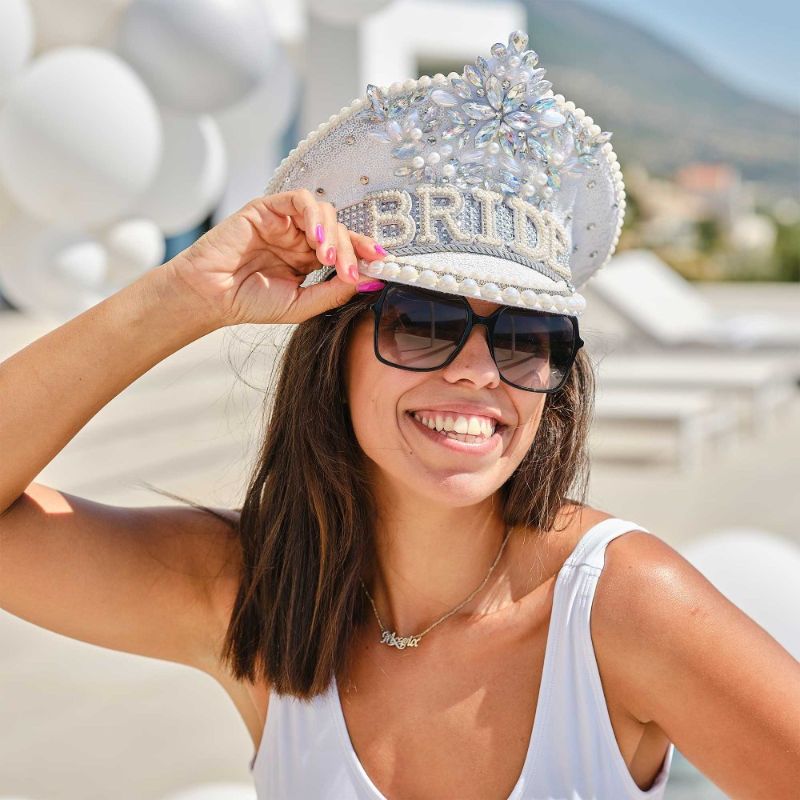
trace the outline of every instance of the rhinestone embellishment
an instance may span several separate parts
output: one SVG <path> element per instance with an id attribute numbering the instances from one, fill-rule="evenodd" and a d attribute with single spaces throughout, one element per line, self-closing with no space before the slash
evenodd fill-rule
<path id="1" fill-rule="evenodd" d="M 451 183 L 463 190 L 478 186 L 507 195 L 520 195 L 543 210 L 553 209 L 553 197 L 566 175 L 578 175 L 599 163 L 600 149 L 611 137 L 611 133 L 587 128 L 570 108 L 558 106 L 535 52 L 527 49 L 528 35 L 518 30 L 510 35 L 508 45 L 494 44 L 489 60 L 478 56 L 474 65 L 466 65 L 461 76 L 451 76 L 448 83 L 389 96 L 374 84 L 367 87 L 368 108 L 361 114 L 374 125 L 368 134 L 392 147 L 391 154 L 399 163 L 393 173 L 411 186 L 420 183 Z"/>

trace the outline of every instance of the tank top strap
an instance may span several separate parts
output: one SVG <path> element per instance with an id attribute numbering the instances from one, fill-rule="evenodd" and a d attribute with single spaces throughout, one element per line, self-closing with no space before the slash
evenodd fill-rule
<path id="1" fill-rule="evenodd" d="M 634 781 L 619 748 L 609 712 L 591 635 L 591 612 L 599 577 L 603 569 L 607 544 L 616 537 L 633 530 L 651 531 L 632 521 L 611 516 L 588 529 L 565 561 L 556 583 L 538 706 L 534 723 L 535 740 L 532 754 L 526 763 L 524 779 L 530 790 L 512 796 L 509 800 L 521 800 L 528 797 L 611 798 L 622 800 L 662 800 L 674 749 L 671 744 L 658 775 L 650 789 L 642 791 Z"/>
<path id="2" fill-rule="evenodd" d="M 635 522 L 615 517 L 611 517 L 596 524 L 585 533 L 565 563 L 575 567 L 582 565 L 586 565 L 602 571 L 604 564 L 606 547 L 609 542 L 618 536 L 634 530 L 639 530 L 650 533 L 648 529 Z"/>

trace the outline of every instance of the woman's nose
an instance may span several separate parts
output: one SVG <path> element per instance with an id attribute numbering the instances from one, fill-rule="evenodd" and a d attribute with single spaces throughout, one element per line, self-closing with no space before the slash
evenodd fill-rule
<path id="1" fill-rule="evenodd" d="M 497 384 L 499 380 L 499 371 L 489 349 L 488 336 L 488 329 L 483 323 L 476 323 L 464 344 L 454 360 L 445 369 L 445 376 L 450 380 L 457 380 L 461 378 L 467 378 L 473 382 L 482 385 L 487 384 Z"/>

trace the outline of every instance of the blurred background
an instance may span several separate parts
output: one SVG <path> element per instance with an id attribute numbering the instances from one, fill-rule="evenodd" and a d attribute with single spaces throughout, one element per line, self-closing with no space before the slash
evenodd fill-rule
<path id="1" fill-rule="evenodd" d="M 3 0 L 0 4 L 0 360 L 181 252 L 211 226 L 263 191 L 273 170 L 305 134 L 375 84 L 461 70 L 516 28 L 526 29 L 556 92 L 573 101 L 609 132 L 625 178 L 628 211 L 617 255 L 581 289 L 588 302 L 579 325 L 599 374 L 588 503 L 645 526 L 673 546 L 799 659 L 800 479 L 800 169 L 800 10 L 785 0 L 643 3 L 632 0 L 336 0 Z M 233 800 L 254 797 L 247 767 L 253 744 L 225 692 L 210 677 L 173 664 L 116 652 L 68 639 L 0 612 L 0 800 Z M 36 480 L 101 502 L 137 506 L 170 502 L 149 490 L 151 484 L 210 505 L 239 507 L 258 442 L 278 349 L 292 326 L 239 326 L 210 334 L 166 359 L 102 409 Z M 726 797 L 677 750 L 665 796 L 671 800 Z"/>

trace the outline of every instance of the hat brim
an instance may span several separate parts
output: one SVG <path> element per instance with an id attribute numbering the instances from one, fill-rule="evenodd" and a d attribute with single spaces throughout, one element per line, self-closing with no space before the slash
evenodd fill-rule
<path id="1" fill-rule="evenodd" d="M 386 259 L 369 262 L 362 260 L 359 264 L 359 272 L 366 276 L 408 285 L 416 285 L 436 291 L 487 300 L 496 303 L 573 315 L 579 313 L 584 305 L 583 297 L 575 293 L 564 279 L 554 280 L 543 273 L 514 261 L 490 255 L 466 252 L 445 251 L 401 256 L 395 256 L 390 252 Z"/>

